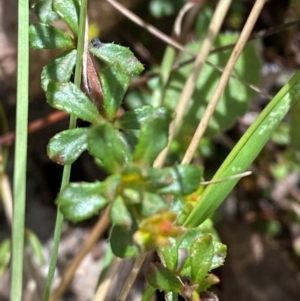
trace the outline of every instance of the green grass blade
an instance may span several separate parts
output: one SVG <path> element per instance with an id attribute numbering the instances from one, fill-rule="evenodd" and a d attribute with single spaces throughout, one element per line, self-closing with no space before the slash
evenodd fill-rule
<path id="1" fill-rule="evenodd" d="M 29 21 L 29 9 L 28 0 L 20 0 L 18 6 L 18 47 L 17 78 L 17 101 L 16 124 L 16 137 L 15 154 L 14 177 L 13 194 L 14 192 L 14 208 L 12 230 L 12 269 L 11 292 L 11 301 L 22 301 L 22 286 L 24 237 L 25 206 L 26 190 L 27 141 L 28 113 L 28 80 L 29 76 L 28 72 L 29 68 L 29 37 L 28 33 Z"/>
<path id="2" fill-rule="evenodd" d="M 269 139 L 272 133 L 276 128 L 292 106 L 300 97 L 300 72 L 297 72 L 292 78 L 278 93 L 271 101 L 268 105 L 262 112 L 254 123 L 249 128 L 239 141 L 218 170 L 212 180 L 220 179 L 243 172 L 247 169 L 257 156 Z M 192 212 L 185 223 L 185 226 L 192 227 L 197 226 L 210 216 L 224 200 L 238 181 L 238 178 L 221 183 L 210 185 L 205 189 Z"/>

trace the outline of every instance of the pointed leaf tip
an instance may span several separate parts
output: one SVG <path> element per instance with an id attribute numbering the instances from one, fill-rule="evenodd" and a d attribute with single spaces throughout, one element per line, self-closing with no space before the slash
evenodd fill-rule
<path id="1" fill-rule="evenodd" d="M 71 30 L 75 37 L 78 35 L 79 12 L 80 8 L 78 0 L 53 0 L 53 8 L 56 13 L 64 20 Z"/>

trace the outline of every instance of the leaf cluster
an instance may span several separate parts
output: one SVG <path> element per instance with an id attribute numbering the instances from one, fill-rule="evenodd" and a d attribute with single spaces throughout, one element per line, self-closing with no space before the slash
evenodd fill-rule
<path id="1" fill-rule="evenodd" d="M 162 261 L 152 265 L 146 277 L 149 285 L 142 300 L 149 300 L 156 289 L 165 291 L 167 300 L 178 300 L 178 294 L 189 300 L 200 300 L 200 293 L 219 281 L 210 271 L 223 264 L 226 254 L 226 246 L 221 243 L 209 218 L 230 192 L 238 180 L 237 174 L 246 170 L 256 157 L 293 104 L 299 99 L 299 72 L 294 76 L 270 102 L 238 142 L 214 176 L 214 184 L 205 188 L 200 185 L 203 171 L 200 166 L 175 164 L 167 167 L 158 167 L 156 159 L 168 144 L 169 128 L 176 104 L 173 100 L 179 98 L 186 81 L 193 69 L 186 64 L 191 53 L 199 51 L 199 42 L 188 43 L 186 51 L 176 55 L 174 49 L 167 47 L 158 77 L 148 81 L 148 90 L 127 92 L 130 82 L 143 71 L 144 67 L 128 48 L 112 43 L 103 43 L 95 37 L 88 46 L 84 34 L 87 0 L 38 0 L 33 8 L 39 20 L 29 28 L 30 47 L 36 49 L 60 49 L 61 53 L 42 69 L 41 84 L 46 95 L 47 103 L 54 108 L 71 115 L 69 129 L 56 134 L 49 142 L 47 149 L 49 157 L 58 164 L 64 165 L 62 188 L 56 199 L 58 207 L 54 243 L 44 296 L 44 301 L 49 299 L 56 262 L 63 218 L 76 222 L 86 220 L 107 206 L 111 220 L 110 239 L 111 249 L 116 256 L 127 258 L 138 256 L 139 264 L 145 250 L 155 250 Z M 248 44 L 241 55 L 207 128 L 206 135 L 212 137 L 227 129 L 245 112 L 252 97 L 251 84 L 258 84 L 260 64 L 252 44 Z M 213 52 L 203 68 L 192 95 L 180 128 L 170 149 L 178 154 L 186 150 L 194 131 L 202 117 L 219 81 L 219 72 L 224 70 L 230 52 Z M 71 166 L 83 152 L 89 152 L 97 166 L 108 175 L 104 181 L 69 183 Z M 156 17 L 172 14 L 181 1 L 175 4 L 171 0 L 164 3 L 152 0 L 150 7 Z M 10 261 L 11 243 L 6 239 L 0 246 L 0 276 Z M 41 261 L 41 246 L 32 232 L 26 232 L 26 244 L 30 245 L 37 258 Z M 215 46 L 225 45 L 238 39 L 233 33 L 218 36 Z M 206 20 L 197 23 L 196 30 L 204 26 L 205 30 L 195 34 L 199 37 L 206 35 L 211 12 Z M 291 147 L 298 151 L 297 131 L 291 130 Z M 290 117 L 293 125 L 298 124 L 299 104 Z M 65 32 L 54 24 L 59 20 L 64 21 L 68 28 Z M 12 285 L 12 291 L 19 295 L 22 281 L 19 276 L 16 289 Z M 76 119 L 85 120 L 86 127 L 76 126 Z M 19 227 L 14 227 L 22 234 L 13 238 L 14 246 L 23 234 Z M 22 255 L 23 245 L 19 243 L 19 248 L 13 248 Z M 17 222 L 23 212 L 19 209 L 20 215 L 13 214 Z M 125 113 L 122 104 L 124 100 L 128 109 Z M 13 265 L 19 262 L 13 254 Z M 94 64 L 96 60 L 99 67 L 97 73 Z M 12 267 L 13 274 L 19 273 Z"/>
<path id="2" fill-rule="evenodd" d="M 49 5 L 50 1 L 40 1 L 34 8 L 41 22 L 30 26 L 30 47 L 37 49 L 63 49 L 62 53 L 43 68 L 41 76 L 42 87 L 45 91 L 48 105 L 88 122 L 91 126 L 72 128 L 56 134 L 50 141 L 47 148 L 48 156 L 58 164 L 67 165 L 72 164 L 84 151 L 88 151 L 97 165 L 106 171 L 108 176 L 104 181 L 69 183 L 56 199 L 56 203 L 66 219 L 75 222 L 82 221 L 96 214 L 106 206 L 110 206 L 110 215 L 113 226 L 111 232 L 110 239 L 113 252 L 120 257 L 136 257 L 142 249 L 161 249 L 161 255 L 167 264 L 165 268 L 177 273 L 174 264 L 178 259 L 176 253 L 182 246 L 192 254 L 183 264 L 180 275 L 190 277 L 198 291 L 206 289 L 213 281 L 207 280 L 207 273 L 218 265 L 213 261 L 221 247 L 211 236 L 198 229 L 188 232 L 180 226 L 187 215 L 178 219 L 178 209 L 189 208 L 190 204 L 187 200 L 192 193 L 198 189 L 202 174 L 202 168 L 195 165 L 177 165 L 161 168 L 152 168 L 154 161 L 159 154 L 168 144 L 168 129 L 173 116 L 171 111 L 163 107 L 155 107 L 148 105 L 133 109 L 122 114 L 118 114 L 123 99 L 131 80 L 143 70 L 143 66 L 128 48 L 111 43 L 104 44 L 95 38 L 89 46 L 89 55 L 95 56 L 98 60 L 100 68 L 99 77 L 101 101 L 99 105 L 71 81 L 76 63 L 77 52 L 79 1 L 74 0 L 62 1 L 53 0 L 53 6 Z M 72 33 L 71 35 L 55 27 L 50 23 L 58 18 L 63 19 Z M 196 273 L 198 262 L 195 258 L 208 256 L 205 267 Z M 160 283 L 158 288 L 168 291 L 177 291 L 176 286 L 167 288 Z M 157 286 L 152 280 L 153 276 L 151 271 L 148 279 L 150 284 Z M 180 237 L 185 237 L 180 243 Z"/>

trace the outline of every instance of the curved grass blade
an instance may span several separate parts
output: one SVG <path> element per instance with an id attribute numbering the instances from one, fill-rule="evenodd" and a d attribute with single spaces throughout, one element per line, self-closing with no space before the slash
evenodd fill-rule
<path id="1" fill-rule="evenodd" d="M 249 128 L 233 149 L 214 176 L 212 180 L 215 180 L 234 175 L 234 174 L 243 172 L 247 169 L 257 156 L 269 139 L 272 133 L 276 128 L 288 112 L 291 107 L 300 97 L 300 72 L 298 72 L 290 80 L 276 95 L 262 112 L 257 119 Z M 231 191 L 239 179 L 234 179 L 226 182 L 208 186 L 204 191 L 190 215 L 185 222 L 185 226 L 194 227 L 199 225 L 215 211 Z"/>

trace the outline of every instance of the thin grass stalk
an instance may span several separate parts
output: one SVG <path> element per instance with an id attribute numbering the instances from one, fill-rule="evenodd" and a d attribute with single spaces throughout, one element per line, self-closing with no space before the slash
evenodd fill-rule
<path id="1" fill-rule="evenodd" d="M 117 257 L 113 257 L 113 259 L 109 267 L 109 268 L 105 274 L 104 278 L 99 285 L 94 296 L 93 301 L 105 301 L 113 280 L 121 265 L 122 261 L 122 259 Z"/>
<path id="2" fill-rule="evenodd" d="M 58 299 L 64 292 L 70 283 L 78 267 L 86 255 L 92 248 L 98 240 L 101 235 L 103 234 L 110 222 L 109 216 L 109 212 L 110 208 L 108 206 L 102 215 L 97 222 L 89 236 L 76 256 L 69 265 L 65 271 L 62 277 L 60 284 L 50 297 L 50 301 L 54 301 Z"/>
<path id="3" fill-rule="evenodd" d="M 117 301 L 124 301 L 126 300 L 130 290 L 137 276 L 139 271 L 147 256 L 148 252 L 142 252 L 135 260 L 133 266 L 130 273 L 127 278 L 118 297 Z"/>
<path id="4" fill-rule="evenodd" d="M 20 0 L 18 4 L 18 51 L 17 74 L 17 100 L 16 123 L 16 137 L 15 154 L 14 177 L 13 191 L 14 199 L 14 205 L 12 229 L 12 262 L 11 271 L 12 275 L 11 282 L 11 301 L 22 301 L 23 267 L 24 237 L 25 209 L 26 187 L 27 144 L 28 104 L 29 57 L 29 37 L 28 33 L 29 23 L 29 6 L 27 0 Z"/>
<path id="5" fill-rule="evenodd" d="M 227 63 L 214 94 L 212 97 L 198 126 L 190 144 L 182 160 L 182 164 L 186 164 L 190 163 L 192 159 L 202 137 L 205 132 L 211 118 L 219 101 L 221 96 L 225 89 L 229 80 L 231 73 L 241 53 L 249 38 L 258 17 L 264 5 L 267 0 L 257 0 L 254 5 L 238 40 Z"/>
<path id="6" fill-rule="evenodd" d="M 125 16 L 133 22 L 143 28 L 156 37 L 168 44 L 181 51 L 188 53 L 181 44 L 176 41 L 165 34 L 150 24 L 147 23 L 128 9 L 118 2 L 114 0 L 106 0 L 108 3 L 112 5 L 115 9 L 119 11 Z M 192 55 L 191 52 L 190 55 Z"/>
<path id="7" fill-rule="evenodd" d="M 57 260 L 58 254 L 58 250 L 60 242 L 61 236 L 62 226 L 64 218 L 61 212 L 58 207 L 55 226 L 53 246 L 51 255 L 50 264 L 47 276 L 46 284 L 44 292 L 43 301 L 48 301 L 50 294 Z M 82 0 L 80 8 L 79 27 L 78 37 L 77 52 L 77 57 L 75 71 L 74 82 L 76 86 L 80 88 L 81 80 L 84 47 L 85 27 L 86 23 L 87 13 L 87 0 Z M 63 173 L 60 190 L 61 191 L 66 187 L 69 182 L 71 169 L 71 165 L 64 165 Z M 76 119 L 74 116 L 70 116 L 69 129 L 75 128 L 76 124 Z"/>
<path id="8" fill-rule="evenodd" d="M 162 165 L 166 157 L 171 143 L 182 121 L 188 102 L 194 91 L 198 78 L 212 47 L 212 45 L 222 25 L 227 12 L 231 3 L 231 0 L 221 0 L 218 5 L 213 16 L 208 29 L 208 32 L 202 44 L 202 46 L 195 60 L 193 68 L 190 75 L 186 81 L 185 85 L 183 89 L 175 110 L 176 114 L 174 119 L 170 125 L 170 129 L 169 140 L 168 146 L 163 150 L 156 160 L 156 164 Z"/>

